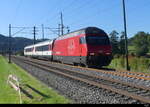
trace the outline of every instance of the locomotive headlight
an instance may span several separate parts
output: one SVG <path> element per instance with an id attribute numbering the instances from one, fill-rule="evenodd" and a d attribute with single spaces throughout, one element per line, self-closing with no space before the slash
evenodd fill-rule
<path id="1" fill-rule="evenodd" d="M 111 55 L 111 53 L 106 53 L 106 55 Z"/>
<path id="2" fill-rule="evenodd" d="M 94 56 L 96 54 L 94 53 L 90 53 L 91 56 Z"/>

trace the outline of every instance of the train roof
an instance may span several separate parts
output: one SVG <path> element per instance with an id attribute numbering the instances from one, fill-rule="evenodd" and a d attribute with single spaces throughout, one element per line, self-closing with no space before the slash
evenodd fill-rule
<path id="1" fill-rule="evenodd" d="M 72 37 L 83 34 L 105 34 L 106 35 L 106 33 L 104 32 L 105 31 L 96 27 L 87 27 L 76 31 L 71 32 L 67 34 L 63 35 L 56 39 L 57 40 L 65 39 L 71 37 Z"/>
<path id="2" fill-rule="evenodd" d="M 82 34 L 83 33 L 105 33 L 104 30 L 101 29 L 96 27 L 85 27 L 87 28 L 82 28 L 82 29 L 71 32 L 69 34 L 73 33 L 78 32 Z M 64 34 L 63 36 L 65 36 Z M 67 34 L 66 33 L 66 35 L 67 35 Z"/>
<path id="3" fill-rule="evenodd" d="M 40 42 L 34 45 L 45 43 L 54 41 L 52 40 L 45 40 L 47 41 Z"/>
<path id="4" fill-rule="evenodd" d="M 25 47 L 25 50 L 27 48 L 31 48 L 35 46 L 37 46 L 41 44 L 45 44 L 53 41 L 54 40 L 45 40 L 47 41 L 40 42 L 36 44 L 30 45 Z"/>

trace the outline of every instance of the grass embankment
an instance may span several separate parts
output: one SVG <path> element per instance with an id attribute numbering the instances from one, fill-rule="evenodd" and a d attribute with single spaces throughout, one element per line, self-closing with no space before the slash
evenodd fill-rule
<path id="1" fill-rule="evenodd" d="M 150 73 L 150 59 L 148 58 L 144 58 L 140 57 L 142 58 L 133 57 L 129 57 L 129 62 L 131 70 L 132 71 L 137 72 Z M 112 63 L 109 65 L 109 68 L 121 69 L 125 69 L 126 67 L 126 59 L 122 57 L 118 58 L 113 59 Z"/>
<path id="2" fill-rule="evenodd" d="M 65 104 L 70 102 L 70 101 L 59 95 L 51 89 L 49 88 L 45 85 L 40 82 L 36 79 L 20 68 L 14 64 L 8 64 L 6 60 L 1 55 L 0 57 L 0 104 L 19 104 L 19 97 L 17 92 L 7 84 L 7 81 L 8 75 L 13 74 L 17 76 L 20 79 L 21 85 L 24 91 L 28 93 L 26 94 L 22 93 L 22 99 L 24 104 Z"/>

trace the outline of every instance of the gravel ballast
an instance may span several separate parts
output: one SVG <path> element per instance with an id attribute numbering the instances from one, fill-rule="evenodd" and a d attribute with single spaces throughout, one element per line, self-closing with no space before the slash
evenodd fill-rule
<path id="1" fill-rule="evenodd" d="M 32 66 L 19 61 L 20 60 L 14 60 L 15 63 L 27 71 L 38 79 L 46 84 L 50 87 L 56 90 L 61 94 L 69 98 L 74 102 L 72 103 L 87 104 L 127 104 L 140 103 L 135 100 L 133 100 L 125 96 L 124 96 L 114 93 L 107 91 L 107 90 L 94 87 L 92 87 L 88 85 L 81 82 L 70 79 L 57 74 L 45 71 L 42 70 Z"/>

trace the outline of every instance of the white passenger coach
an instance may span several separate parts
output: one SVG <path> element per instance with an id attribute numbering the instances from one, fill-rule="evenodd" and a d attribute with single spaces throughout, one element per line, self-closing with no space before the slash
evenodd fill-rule
<path id="1" fill-rule="evenodd" d="M 53 44 L 53 40 L 49 40 L 47 41 L 41 42 L 34 45 L 31 45 L 24 48 L 24 55 L 28 57 L 38 58 L 42 58 L 43 60 L 43 58 L 47 59 L 52 60 L 52 52 Z"/>

